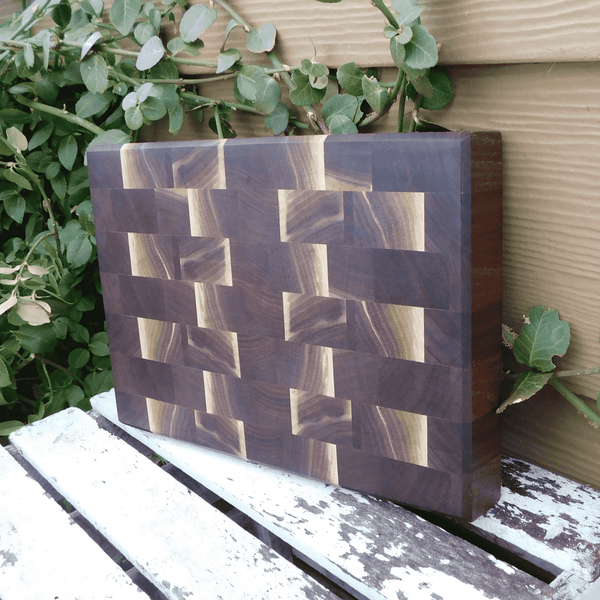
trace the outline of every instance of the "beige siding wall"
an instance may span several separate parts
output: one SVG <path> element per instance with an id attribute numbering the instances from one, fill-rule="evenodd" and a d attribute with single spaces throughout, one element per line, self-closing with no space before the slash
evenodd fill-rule
<path id="1" fill-rule="evenodd" d="M 597 0 L 424 0 L 428 7 L 423 20 L 442 44 L 441 61 L 447 66 L 457 96 L 451 106 L 430 117 L 451 128 L 502 131 L 504 143 L 504 259 L 505 271 L 504 318 L 509 324 L 519 327 L 524 313 L 533 305 L 542 304 L 556 309 L 572 325 L 572 346 L 561 367 L 570 368 L 600 365 L 600 11 Z M 278 50 L 287 65 L 314 56 L 333 67 L 352 59 L 362 66 L 390 67 L 387 40 L 380 34 L 384 21 L 368 0 L 346 0 L 339 4 L 324 4 L 311 0 L 231 0 L 231 4 L 255 26 L 271 20 L 279 29 Z M 575 409 L 550 392 L 546 397 L 507 410 L 504 420 L 504 450 L 600 487 L 600 431 L 591 428 Z M 267 135 L 262 120 L 238 114 L 232 118 L 240 137 Z M 179 140 L 215 136 L 189 116 Z M 573 384 L 577 392 L 596 399 L 600 378 L 589 376 Z M 164 124 L 145 131 L 145 140 L 171 139 Z M 373 131 L 394 131 L 396 114 L 392 112 L 373 127 Z M 0 4 L 0 19 L 21 3 L 7 0 Z M 207 47 L 220 45 L 218 31 L 203 37 Z M 210 95 L 231 97 L 228 84 Z M 382 78 L 393 80 L 392 68 Z M 212 56 L 208 48 L 201 58 Z"/>

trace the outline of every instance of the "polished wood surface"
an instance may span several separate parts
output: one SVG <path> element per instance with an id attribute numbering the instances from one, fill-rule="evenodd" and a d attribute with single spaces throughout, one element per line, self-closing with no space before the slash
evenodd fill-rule
<path id="1" fill-rule="evenodd" d="M 105 304 L 120 418 L 126 423 L 240 456 L 431 510 L 475 518 L 498 498 L 500 442 L 496 414 L 500 368 L 496 335 L 501 319 L 501 145 L 498 133 L 334 136 L 146 144 L 93 148 L 88 154 Z"/>

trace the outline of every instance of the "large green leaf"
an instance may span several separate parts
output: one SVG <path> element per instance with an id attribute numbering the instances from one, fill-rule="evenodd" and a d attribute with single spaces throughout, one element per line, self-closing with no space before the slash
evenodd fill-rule
<path id="1" fill-rule="evenodd" d="M 182 19 L 180 25 L 180 34 L 184 42 L 189 43 L 195 42 L 201 34 L 205 31 L 214 23 L 217 18 L 217 11 L 202 4 L 197 4 L 192 6 L 187 10 Z"/>
<path id="2" fill-rule="evenodd" d="M 254 53 L 259 53 L 271 51 L 275 45 L 276 33 L 276 29 L 274 25 L 270 23 L 266 23 L 259 29 L 252 29 L 248 34 L 246 40 L 246 45 L 249 50 Z"/>
<path id="3" fill-rule="evenodd" d="M 127 35 L 131 32 L 132 28 L 141 8 L 141 0 L 115 0 L 110 11 L 110 19 L 113 24 L 122 35 Z"/>
<path id="4" fill-rule="evenodd" d="M 258 79 L 256 94 L 255 107 L 261 114 L 266 115 L 270 114 L 277 106 L 281 98 L 281 89 L 276 81 L 271 77 L 265 75 Z"/>
<path id="5" fill-rule="evenodd" d="M 45 355 L 55 347 L 57 340 L 53 327 L 51 323 L 36 326 L 24 324 L 19 327 L 14 333 L 21 345 L 27 352 Z"/>
<path id="6" fill-rule="evenodd" d="M 569 347 L 570 339 L 570 328 L 568 323 L 560 320 L 557 311 L 540 306 L 536 306 L 529 310 L 524 324 L 519 335 L 515 341 L 513 352 L 519 362 L 539 371 L 547 373 L 554 370 L 555 366 L 551 359 L 555 356 L 563 356 Z"/>
<path id="7" fill-rule="evenodd" d="M 342 65 L 337 70 L 337 78 L 340 85 L 344 91 L 355 96 L 359 96 L 363 95 L 362 82 L 362 78 L 364 74 L 353 61 Z"/>
<path id="8" fill-rule="evenodd" d="M 289 123 L 289 119 L 290 115 L 289 110 L 286 104 L 282 102 L 279 102 L 273 111 L 265 117 L 265 126 L 269 129 L 273 130 L 274 135 L 279 135 L 285 131 Z"/>
<path id="9" fill-rule="evenodd" d="M 226 71 L 231 67 L 238 61 L 240 60 L 242 56 L 240 51 L 236 48 L 232 48 L 220 53 L 217 60 L 217 66 L 216 73 L 222 73 Z"/>
<path id="10" fill-rule="evenodd" d="M 392 8 L 399 14 L 397 19 L 400 24 L 410 24 L 420 18 L 420 14 L 426 7 L 418 5 L 416 1 L 408 0 L 392 0 Z"/>
<path id="11" fill-rule="evenodd" d="M 452 101 L 453 97 L 453 93 L 449 77 L 442 71 L 436 69 L 432 69 L 427 77 L 432 89 L 433 93 L 431 97 L 424 97 L 421 104 L 422 109 L 434 110 L 441 109 Z"/>
<path id="12" fill-rule="evenodd" d="M 359 132 L 354 122 L 344 114 L 334 114 L 326 123 L 326 124 L 332 134 L 354 134 Z"/>
<path id="13" fill-rule="evenodd" d="M 68 135 L 62 139 L 58 149 L 58 158 L 64 168 L 70 171 L 72 168 L 78 153 L 78 147 L 76 139 L 73 135 Z"/>
<path id="14" fill-rule="evenodd" d="M 346 94 L 342 95 L 338 94 L 328 99 L 324 104 L 322 110 L 322 116 L 327 121 L 336 115 L 343 115 L 352 121 L 354 120 L 360 102 L 356 96 Z"/>
<path id="15" fill-rule="evenodd" d="M 0 436 L 7 436 L 11 433 L 25 426 L 25 424 L 19 421 L 13 420 L 9 420 L 11 421 L 0 422 Z"/>
<path id="16" fill-rule="evenodd" d="M 4 198 L 3 203 L 4 209 L 9 216 L 15 221 L 22 224 L 25 211 L 26 205 L 25 199 L 21 195 L 14 193 Z"/>
<path id="17" fill-rule="evenodd" d="M 93 54 L 81 62 L 80 67 L 81 76 L 86 87 L 92 93 L 103 93 L 106 89 L 108 85 L 108 67 L 103 57 L 99 54 Z"/>
<path id="18" fill-rule="evenodd" d="M 424 69 L 432 67 L 437 64 L 438 58 L 437 44 L 435 38 L 428 33 L 428 29 L 421 25 L 416 25 L 412 28 L 413 34 L 411 39 L 405 47 L 406 51 L 405 64 L 412 69 Z"/>
<path id="19" fill-rule="evenodd" d="M 76 112 L 79 117 L 87 119 L 89 116 L 99 115 L 106 111 L 115 97 L 113 93 L 108 90 L 99 94 L 88 92 L 84 93 L 76 103 Z"/>
<path id="20" fill-rule="evenodd" d="M 55 126 L 51 123 L 42 127 L 34 132 L 29 142 L 29 149 L 30 151 L 40 146 L 49 139 Z"/>
<path id="21" fill-rule="evenodd" d="M 255 101 L 257 92 L 259 79 L 265 75 L 263 69 L 254 65 L 243 65 L 236 80 L 238 92 L 245 98 L 253 102 Z"/>
<path id="22" fill-rule="evenodd" d="M 509 406 L 527 400 L 543 388 L 552 376 L 552 373 L 541 373 L 533 371 L 527 371 L 520 375 L 516 381 L 511 394 L 507 400 L 503 402 L 496 412 L 501 413 Z"/>
<path id="23" fill-rule="evenodd" d="M 7 387 L 11 385 L 11 380 L 7 361 L 0 355 L 0 387 Z"/>
<path id="24" fill-rule="evenodd" d="M 142 47 L 136 61 L 136 68 L 141 71 L 147 70 L 155 66 L 161 60 L 164 55 L 165 51 L 162 41 L 158 36 L 154 35 L 146 41 Z"/>
<path id="25" fill-rule="evenodd" d="M 293 104 L 300 106 L 309 106 L 320 102 L 326 94 L 326 89 L 316 89 L 311 86 L 309 77 L 298 70 L 295 70 L 292 75 L 293 82 L 295 83 L 296 87 L 295 89 L 291 90 L 289 96 Z"/>
<path id="26" fill-rule="evenodd" d="M 387 100 L 388 96 L 387 90 L 381 86 L 379 82 L 375 78 L 371 78 L 364 75 L 362 81 L 363 93 L 367 102 L 376 113 L 380 113 L 383 109 Z"/>
<path id="27" fill-rule="evenodd" d="M 406 55 L 406 50 L 405 46 L 399 39 L 400 36 L 394 36 L 390 41 L 390 52 L 395 63 L 398 68 L 402 67 L 405 61 Z"/>

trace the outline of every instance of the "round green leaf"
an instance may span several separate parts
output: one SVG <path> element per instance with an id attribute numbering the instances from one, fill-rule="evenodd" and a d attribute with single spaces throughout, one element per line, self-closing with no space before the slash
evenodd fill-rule
<path id="1" fill-rule="evenodd" d="M 201 34 L 205 31 L 214 23 L 217 18 L 217 14 L 216 10 L 209 8 L 203 4 L 197 4 L 192 6 L 187 10 L 182 19 L 180 25 L 180 34 L 184 42 L 189 43 L 195 42 Z"/>
<path id="2" fill-rule="evenodd" d="M 178 103 L 173 109 L 169 111 L 169 132 L 177 136 L 183 125 L 184 117 L 184 112 L 183 107 Z"/>
<path id="3" fill-rule="evenodd" d="M 300 70 L 295 70 L 292 75 L 293 82 L 295 83 L 296 87 L 295 89 L 291 90 L 289 96 L 293 104 L 300 106 L 309 106 L 320 102 L 326 94 L 326 89 L 316 89 L 311 86 L 309 77 L 301 72 Z"/>
<path id="4" fill-rule="evenodd" d="M 141 49 L 136 61 L 136 68 L 141 71 L 149 69 L 156 65 L 161 60 L 164 55 L 165 51 L 163 44 L 159 37 L 155 35 L 146 42 Z"/>
<path id="5" fill-rule="evenodd" d="M 453 93 L 450 80 L 446 73 L 436 69 L 432 69 L 427 77 L 432 87 L 433 97 L 424 97 L 420 106 L 425 109 L 434 110 L 441 109 L 452 101 L 453 97 Z"/>
<path id="6" fill-rule="evenodd" d="M 248 100 L 254 102 L 256 98 L 258 83 L 259 79 L 264 76 L 264 71 L 260 67 L 252 65 L 243 65 L 236 80 L 238 90 L 241 95 Z"/>
<path id="7" fill-rule="evenodd" d="M 90 358 L 90 353 L 87 349 L 81 348 L 77 348 L 70 353 L 68 359 L 69 365 L 71 369 L 77 369 L 81 368 L 87 364 Z"/>
<path id="8" fill-rule="evenodd" d="M 261 114 L 266 115 L 270 114 L 277 106 L 281 98 L 281 89 L 275 80 L 271 77 L 265 75 L 260 77 L 257 84 L 255 107 Z"/>
<path id="9" fill-rule="evenodd" d="M 438 58 L 437 44 L 434 38 L 428 32 L 427 28 L 421 25 L 415 25 L 412 29 L 413 35 L 409 43 L 405 45 L 406 51 L 406 57 L 405 62 L 408 67 L 414 69 L 423 69 L 432 67 L 437 64 Z"/>
<path id="10" fill-rule="evenodd" d="M 337 78 L 343 90 L 352 95 L 356 96 L 360 96 L 363 94 L 362 83 L 362 79 L 364 74 L 353 61 L 342 65 L 337 70 Z"/>
<path id="11" fill-rule="evenodd" d="M 186 43 L 181 37 L 177 37 L 172 39 L 167 43 L 167 47 L 173 57 L 180 52 L 184 52 L 189 54 L 192 56 L 197 56 L 204 45 L 201 40 L 197 40 L 192 43 Z"/>
<path id="12" fill-rule="evenodd" d="M 136 130 L 143 126 L 144 118 L 140 107 L 136 106 L 125 111 L 125 120 L 128 127 L 133 130 Z"/>
<path id="13" fill-rule="evenodd" d="M 420 14 L 426 8 L 417 4 L 417 2 L 410 0 L 392 0 L 392 8 L 399 14 L 397 19 L 400 24 L 411 23 L 420 18 Z"/>
<path id="14" fill-rule="evenodd" d="M 325 102 L 322 109 L 322 115 L 326 122 L 334 116 L 339 114 L 345 116 L 353 122 L 359 104 L 358 97 L 346 94 L 345 95 L 335 95 Z"/>
<path id="15" fill-rule="evenodd" d="M 109 369 L 104 371 L 94 372 L 87 376 L 84 381 L 84 389 L 86 394 L 90 397 L 109 390 L 114 386 L 113 372 Z"/>
<path id="16" fill-rule="evenodd" d="M 88 14 L 93 17 L 101 17 L 103 13 L 104 5 L 103 0 L 84 0 L 80 3 L 80 7 Z"/>
<path id="17" fill-rule="evenodd" d="M 164 103 L 161 99 L 154 96 L 149 96 L 140 106 L 141 111 L 144 118 L 150 121 L 156 121 L 167 115 L 167 110 Z"/>
<path id="18" fill-rule="evenodd" d="M 265 125 L 268 129 L 272 129 L 274 135 L 280 135 L 285 131 L 289 123 L 289 119 L 290 115 L 289 110 L 286 104 L 282 102 L 279 102 L 273 111 L 265 117 Z"/>
<path id="19" fill-rule="evenodd" d="M 226 71 L 231 67 L 238 61 L 240 60 L 242 56 L 240 51 L 236 48 L 232 48 L 220 53 L 217 60 L 217 67 L 216 72 L 217 74 L 222 73 Z"/>
<path id="20" fill-rule="evenodd" d="M 88 235 L 84 233 L 84 235 L 72 241 L 67 247 L 67 261 L 74 267 L 80 267 L 87 263 L 91 256 L 93 247 Z"/>
<path id="21" fill-rule="evenodd" d="M 68 135 L 62 139 L 58 149 L 58 157 L 63 167 L 69 171 L 71 170 L 77 156 L 78 150 L 77 141 L 73 135 Z"/>
<path id="22" fill-rule="evenodd" d="M 16 195 L 11 195 L 5 198 L 3 204 L 4 209 L 10 218 L 11 218 L 18 223 L 22 223 L 25 211 L 26 205 L 25 199 L 20 195 L 14 194 Z"/>
<path id="23" fill-rule="evenodd" d="M 149 23 L 137 23 L 134 29 L 134 37 L 138 44 L 142 46 L 155 35 L 156 32 L 153 26 Z"/>
<path id="24" fill-rule="evenodd" d="M 329 129 L 331 134 L 353 134 L 358 133 L 358 129 L 352 120 L 343 114 L 334 114 L 326 123 Z"/>
<path id="25" fill-rule="evenodd" d="M 276 29 L 274 25 L 270 23 L 266 23 L 259 29 L 252 29 L 248 34 L 246 40 L 246 47 L 252 52 L 257 53 L 268 52 L 274 48 L 276 36 Z"/>
<path id="26" fill-rule="evenodd" d="M 129 35 L 141 8 L 141 0 L 115 0 L 110 11 L 110 19 L 112 23 L 122 35 Z"/>
<path id="27" fill-rule="evenodd" d="M 110 354 L 108 344 L 108 336 L 106 332 L 100 332 L 91 337 L 89 348 L 92 353 L 97 356 L 107 356 Z"/>
<path id="28" fill-rule="evenodd" d="M 568 323 L 560 320 L 557 311 L 540 306 L 536 306 L 528 311 L 525 323 L 515 342 L 513 351 L 516 359 L 521 363 L 539 371 L 547 373 L 556 369 L 551 359 L 555 356 L 563 356 L 569 347 L 570 339 L 570 328 Z"/>
<path id="29" fill-rule="evenodd" d="M 50 12 L 50 16 L 59 27 L 64 28 L 68 26 L 71 19 L 72 12 L 71 7 L 68 1 L 64 1 L 59 4 L 53 7 Z"/>
<path id="30" fill-rule="evenodd" d="M 362 81 L 363 93 L 367 102 L 376 113 L 380 113 L 384 107 L 388 97 L 387 90 L 381 86 L 379 82 L 376 79 L 368 77 L 364 74 Z"/>
<path id="31" fill-rule="evenodd" d="M 103 93 L 106 89 L 108 85 L 108 67 L 103 57 L 99 54 L 93 54 L 80 63 L 80 73 L 84 83 L 88 90 L 92 93 Z"/>
<path id="32" fill-rule="evenodd" d="M 103 93 L 99 94 L 94 94 L 90 92 L 84 93 L 76 103 L 76 113 L 79 117 L 88 119 L 88 117 L 101 114 L 106 111 L 115 97 L 111 92 L 107 90 Z"/>

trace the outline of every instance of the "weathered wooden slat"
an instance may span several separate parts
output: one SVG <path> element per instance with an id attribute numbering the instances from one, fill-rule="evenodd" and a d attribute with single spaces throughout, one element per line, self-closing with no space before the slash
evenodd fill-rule
<path id="1" fill-rule="evenodd" d="M 494 558 L 485 552 L 429 523 L 397 505 L 365 495 L 341 489 L 322 482 L 229 456 L 212 450 L 120 425 L 125 430 L 272 532 L 342 582 L 349 591 L 374 600 L 393 599 L 403 597 L 444 600 L 482 600 L 488 597 L 510 600 L 538 598 L 540 593 L 552 592 L 546 584 Z M 113 391 L 93 398 L 93 407 L 111 422 L 118 423 Z"/>
<path id="2" fill-rule="evenodd" d="M 590 582 L 600 577 L 600 493 L 589 486 L 582 485 L 530 464 L 514 459 L 503 459 L 503 482 L 502 497 L 498 504 L 472 523 L 473 527 L 526 550 L 530 554 Z"/>
<path id="3" fill-rule="evenodd" d="M 232 598 L 261 600 L 287 598 L 332 600 L 333 595 L 190 491 L 121 440 L 98 428 L 95 421 L 78 409 L 69 409 L 11 434 L 11 441 L 40 472 L 118 549 L 171 600 Z"/>
<path id="4" fill-rule="evenodd" d="M 2 486 L 0 497 L 0 594 L 3 600 L 39 600 L 43 598 L 80 598 L 103 600 L 111 598 L 122 600 L 149 598 L 131 580 L 43 490 L 39 484 L 32 480 L 4 448 L 0 448 L 0 479 Z"/>

